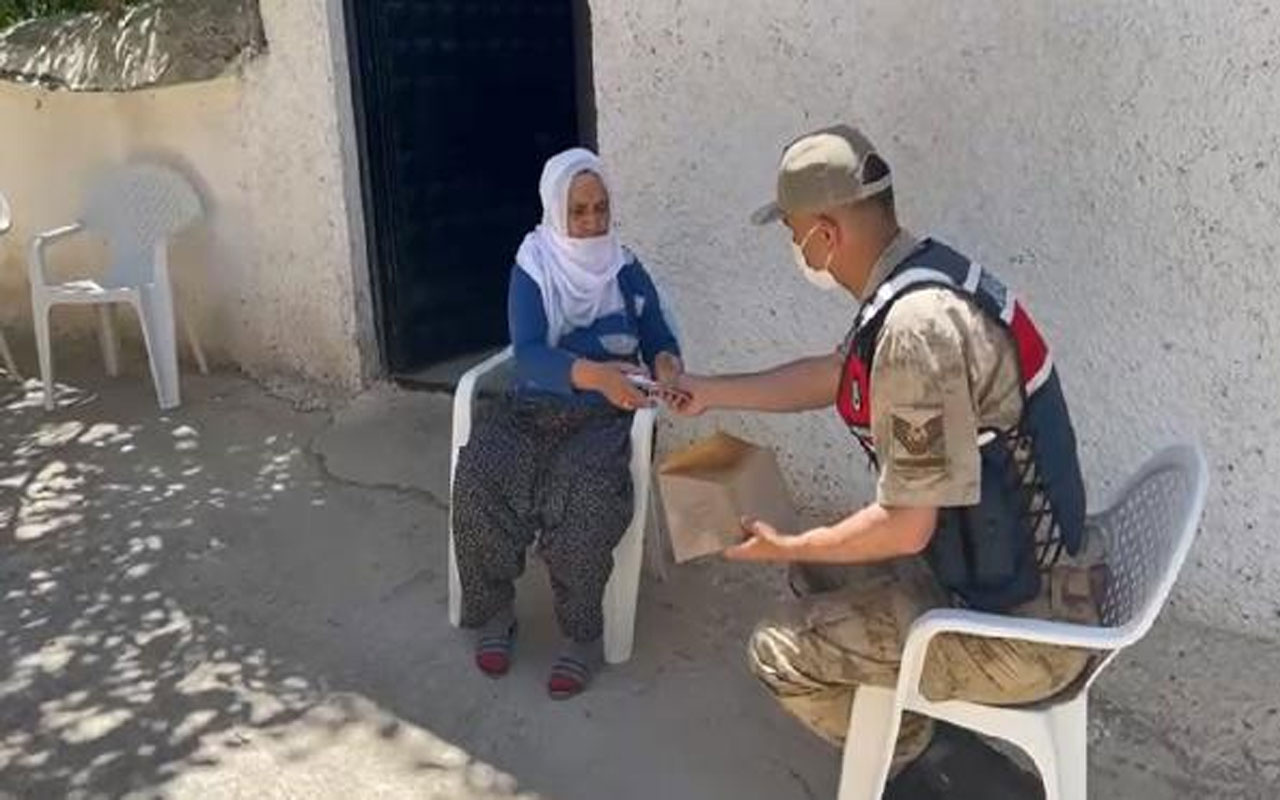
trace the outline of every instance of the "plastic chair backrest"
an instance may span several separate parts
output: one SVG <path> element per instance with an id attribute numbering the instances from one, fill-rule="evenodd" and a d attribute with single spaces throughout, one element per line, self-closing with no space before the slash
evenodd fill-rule
<path id="1" fill-rule="evenodd" d="M 6 233 L 11 229 L 12 223 L 11 207 L 4 194 L 0 191 L 0 236 Z"/>
<path id="2" fill-rule="evenodd" d="M 1103 626 L 1121 629 L 1124 646 L 1131 644 L 1145 635 L 1155 621 L 1180 571 L 1198 529 L 1208 487 L 1208 467 L 1198 447 L 1183 445 L 1163 451 L 1146 464 L 1121 492 L 1115 504 L 1093 521 L 1106 546 L 1106 561 L 1110 574 L 1101 610 Z"/>
<path id="3" fill-rule="evenodd" d="M 140 285 L 153 280 L 153 255 L 156 244 L 166 240 L 203 216 L 203 206 L 193 186 L 182 174 L 168 166 L 152 163 L 133 163 L 109 169 L 93 181 L 87 193 L 81 221 L 87 229 L 105 237 L 110 244 L 112 260 L 107 274 L 112 285 Z"/>

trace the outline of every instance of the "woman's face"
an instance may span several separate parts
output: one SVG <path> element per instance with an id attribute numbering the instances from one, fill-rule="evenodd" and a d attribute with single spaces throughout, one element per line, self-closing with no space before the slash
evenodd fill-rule
<path id="1" fill-rule="evenodd" d="M 608 232 L 610 225 L 610 201 L 603 182 L 597 174 L 590 172 L 583 172 L 574 177 L 569 188 L 567 230 L 570 238 L 592 238 L 604 235 Z"/>

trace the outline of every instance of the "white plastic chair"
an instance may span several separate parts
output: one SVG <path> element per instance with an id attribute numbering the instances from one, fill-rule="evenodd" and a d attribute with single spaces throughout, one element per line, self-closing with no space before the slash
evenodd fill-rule
<path id="1" fill-rule="evenodd" d="M 631 467 L 635 501 L 631 524 L 614 552 L 614 569 L 608 582 L 603 605 L 605 622 L 604 645 L 606 661 L 611 664 L 623 663 L 630 659 L 633 650 L 634 626 L 643 554 L 643 544 L 648 511 L 653 434 L 656 415 L 651 408 L 635 412 L 631 435 L 632 450 Z M 467 372 L 459 382 L 454 401 L 450 484 L 451 494 L 460 449 L 468 443 L 472 430 L 474 398 L 479 382 L 487 375 L 514 360 L 513 348 L 507 348 Z M 453 533 L 453 520 L 451 511 L 449 545 L 449 619 L 454 626 L 460 625 L 462 592 Z"/>
<path id="2" fill-rule="evenodd" d="M 46 409 L 53 409 L 54 390 L 49 318 L 51 307 L 61 304 L 98 305 L 102 357 L 108 375 L 119 375 L 119 351 L 114 325 L 113 304 L 126 303 L 134 307 L 141 324 L 159 404 L 163 410 L 180 405 L 179 375 L 173 292 L 168 267 L 168 240 L 204 215 L 199 197 L 188 180 L 172 168 L 157 164 L 136 163 L 111 169 L 93 182 L 86 195 L 80 222 L 35 236 L 30 246 L 29 265 L 35 330 Z M 47 283 L 43 250 L 50 244 L 82 231 L 96 233 L 107 239 L 112 259 L 103 280 L 84 279 L 62 284 Z M 190 321 L 184 320 L 186 332 L 200 371 L 207 374 L 207 364 Z"/>
<path id="3" fill-rule="evenodd" d="M 1092 532 L 1103 537 L 1110 576 L 1101 610 L 1101 626 L 1088 626 L 952 609 L 930 611 L 914 623 L 905 647 L 897 688 L 860 687 L 855 694 L 839 790 L 839 800 L 878 800 L 884 790 L 903 711 L 916 712 L 1010 742 L 1024 749 L 1035 762 L 1046 788 L 1046 800 L 1086 800 L 1087 752 L 1087 692 L 1098 675 L 1119 651 L 1140 640 L 1150 630 L 1174 583 L 1197 532 L 1208 487 L 1208 466 L 1199 447 L 1183 445 L 1165 450 L 1149 461 L 1126 485 L 1111 508 L 1089 519 Z M 1067 693 L 1030 707 L 995 707 L 960 701 L 932 702 L 920 695 L 919 685 L 930 640 L 944 632 L 1087 648 L 1097 654 L 1088 672 Z"/>
<path id="4" fill-rule="evenodd" d="M 14 379 L 21 379 L 9 345 L 4 335 L 3 329 L 0 329 L 0 359 L 10 377 Z M 12 226 L 11 206 L 4 194 L 0 192 L 0 238 L 9 232 Z"/>

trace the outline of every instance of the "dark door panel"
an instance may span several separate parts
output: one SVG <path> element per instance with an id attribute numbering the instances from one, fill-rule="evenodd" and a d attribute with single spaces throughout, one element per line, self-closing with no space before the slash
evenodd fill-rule
<path id="1" fill-rule="evenodd" d="M 349 0 L 365 178 L 377 312 L 388 367 L 398 373 L 505 342 L 506 285 L 515 251 L 524 233 L 538 221 L 537 180 L 545 158 L 579 142 L 573 11 L 574 0 Z"/>

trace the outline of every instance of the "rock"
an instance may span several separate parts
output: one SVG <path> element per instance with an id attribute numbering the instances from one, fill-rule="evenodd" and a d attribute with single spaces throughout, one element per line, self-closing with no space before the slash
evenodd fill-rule
<path id="1" fill-rule="evenodd" d="M 124 91 L 214 79 L 239 68 L 245 61 L 266 51 L 266 40 L 257 0 L 162 0 L 114 12 L 88 12 L 33 20 L 16 25 L 0 34 L 0 77 L 76 91 Z"/>

